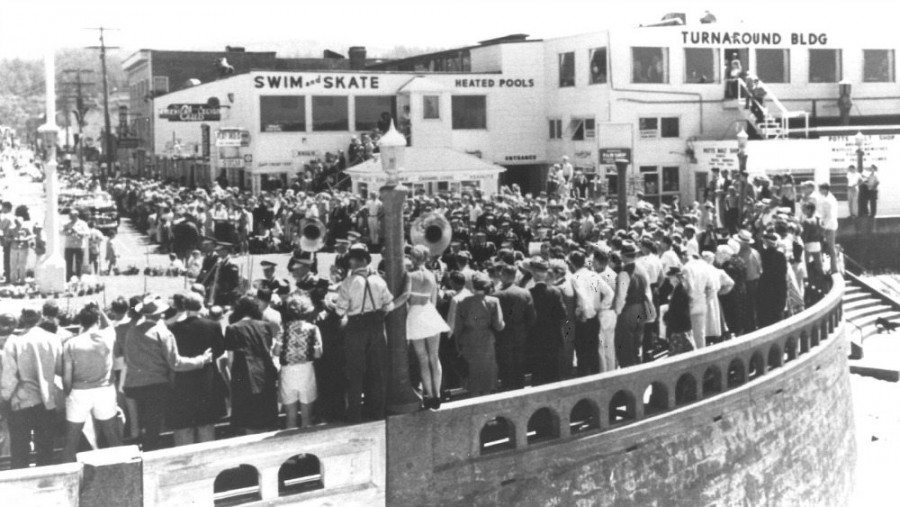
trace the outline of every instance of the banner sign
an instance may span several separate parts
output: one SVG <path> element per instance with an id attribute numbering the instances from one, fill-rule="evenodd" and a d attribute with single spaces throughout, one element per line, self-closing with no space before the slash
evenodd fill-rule
<path id="1" fill-rule="evenodd" d="M 623 159 L 631 163 L 631 149 L 627 148 L 602 148 L 599 150 L 600 162 L 603 165 L 615 165 L 615 160 Z"/>
<path id="2" fill-rule="evenodd" d="M 170 104 L 164 109 L 160 111 L 160 118 L 173 122 L 208 121 L 220 121 L 221 116 L 219 107 L 210 107 L 206 104 Z"/>

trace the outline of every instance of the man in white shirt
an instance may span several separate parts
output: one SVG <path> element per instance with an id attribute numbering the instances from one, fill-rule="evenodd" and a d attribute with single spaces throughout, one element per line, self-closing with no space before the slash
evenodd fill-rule
<path id="1" fill-rule="evenodd" d="M 690 312 L 691 326 L 697 348 L 703 348 L 705 344 L 708 308 L 708 301 L 713 292 L 713 277 L 718 275 L 713 272 L 712 266 L 694 256 L 690 256 L 689 260 L 684 265 L 682 271 L 684 279 L 689 290 L 690 300 Z"/>
<path id="2" fill-rule="evenodd" d="M 561 165 L 562 175 L 566 182 L 571 181 L 574 175 L 574 169 L 573 165 L 569 161 L 569 156 L 563 156 Z"/>
<path id="3" fill-rule="evenodd" d="M 645 272 L 649 283 L 647 287 L 647 299 L 655 304 L 656 299 L 655 297 L 664 274 L 663 266 L 661 260 L 657 254 L 657 248 L 655 242 L 649 237 L 643 237 L 639 243 L 640 255 L 636 260 L 636 267 Z M 653 358 L 652 354 L 655 347 L 656 339 L 658 335 L 658 326 L 655 320 L 647 322 L 644 328 L 643 345 L 642 349 L 643 353 L 642 362 L 649 362 Z M 657 316 L 659 313 L 659 308 L 657 307 Z"/>
<path id="4" fill-rule="evenodd" d="M 817 211 L 822 223 L 824 239 L 823 249 L 829 256 L 831 260 L 831 272 L 835 273 L 837 268 L 835 256 L 835 237 L 838 226 L 837 209 L 837 200 L 830 191 L 830 184 L 826 182 L 819 185 L 819 197 L 816 201 Z"/>
<path id="5" fill-rule="evenodd" d="M 601 286 L 603 282 L 599 275 L 586 267 L 586 261 L 584 252 L 576 250 L 569 255 L 569 262 L 577 298 L 574 346 L 577 360 L 577 376 L 584 376 L 600 372 L 599 345 L 600 324 L 598 317 L 598 311 L 601 305 Z"/>
<path id="6" fill-rule="evenodd" d="M 617 315 L 613 307 L 615 296 L 614 288 L 616 284 L 616 274 L 609 266 L 609 254 L 607 250 L 603 249 L 594 251 L 592 266 L 599 278 L 600 300 L 598 309 L 599 323 L 600 328 L 599 337 L 600 371 L 604 372 L 616 369 L 617 365 L 615 351 L 615 330 L 617 319 Z"/>

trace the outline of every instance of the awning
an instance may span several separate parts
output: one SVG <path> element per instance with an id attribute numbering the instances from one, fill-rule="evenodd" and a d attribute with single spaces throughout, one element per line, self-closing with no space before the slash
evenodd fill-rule
<path id="1" fill-rule="evenodd" d="M 447 148 L 422 148 L 408 147 L 405 151 L 404 167 L 400 171 L 399 179 L 400 183 L 417 183 L 433 181 L 474 181 L 495 178 L 506 169 L 501 166 L 488 162 L 474 156 Z M 387 177 L 378 158 L 375 158 L 349 168 L 345 171 L 356 182 L 366 183 L 383 182 Z"/>

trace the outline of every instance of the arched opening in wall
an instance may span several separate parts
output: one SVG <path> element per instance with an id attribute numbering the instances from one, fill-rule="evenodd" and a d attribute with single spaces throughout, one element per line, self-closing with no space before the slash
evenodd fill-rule
<path id="1" fill-rule="evenodd" d="M 526 433 L 527 441 L 529 445 L 540 442 L 559 438 L 559 417 L 549 408 L 545 407 L 536 411 L 529 419 L 527 426 Z"/>
<path id="2" fill-rule="evenodd" d="M 579 433 L 599 428 L 599 410 L 595 403 L 588 399 L 582 399 L 575 404 L 570 413 L 569 421 L 571 434 Z"/>
<path id="3" fill-rule="evenodd" d="M 668 393 L 667 387 L 662 382 L 653 382 L 648 386 L 643 395 L 644 411 L 645 416 L 649 416 L 661 413 L 669 408 Z"/>
<path id="4" fill-rule="evenodd" d="M 635 399 L 633 394 L 624 390 L 619 390 L 612 397 L 609 404 L 609 423 L 612 425 L 634 420 L 636 419 L 635 408 Z"/>
<path id="5" fill-rule="evenodd" d="M 262 500 L 259 484 L 259 472 L 255 467 L 243 464 L 236 467 L 225 470 L 219 473 L 214 480 L 213 491 L 214 506 L 230 506 Z"/>
<path id="6" fill-rule="evenodd" d="M 515 447 L 515 437 L 514 426 L 511 421 L 503 417 L 497 417 L 485 423 L 480 433 L 480 444 L 481 454 L 487 454 L 516 448 Z"/>
<path id="7" fill-rule="evenodd" d="M 789 336 L 785 343 L 783 364 L 789 361 L 796 359 L 797 355 L 797 339 L 793 336 Z"/>
<path id="8" fill-rule="evenodd" d="M 825 341 L 828 337 L 828 336 L 833 330 L 833 324 L 829 315 L 829 318 L 823 320 L 821 327 L 820 341 Z"/>
<path id="9" fill-rule="evenodd" d="M 727 384 L 728 388 L 734 388 L 739 386 L 746 382 L 746 375 L 743 362 L 739 359 L 735 359 L 730 362 L 727 373 Z"/>
<path id="10" fill-rule="evenodd" d="M 702 381 L 703 396 L 706 397 L 722 392 L 722 377 L 720 369 L 715 366 L 709 366 L 704 373 Z"/>
<path id="11" fill-rule="evenodd" d="M 675 393 L 676 405 L 678 406 L 690 403 L 696 401 L 698 398 L 697 383 L 693 375 L 686 373 L 680 376 L 676 384 Z"/>
<path id="12" fill-rule="evenodd" d="M 800 353 L 801 355 L 809 352 L 810 346 L 809 334 L 805 330 L 801 332 L 800 339 Z"/>
<path id="13" fill-rule="evenodd" d="M 278 473 L 279 496 L 283 496 L 292 495 L 324 488 L 322 472 L 320 460 L 316 456 L 309 454 L 298 454 L 285 461 L 281 466 Z"/>
<path id="14" fill-rule="evenodd" d="M 777 344 L 773 344 L 770 348 L 768 356 L 768 369 L 771 370 L 782 366 L 783 356 L 780 348 Z"/>
<path id="15" fill-rule="evenodd" d="M 748 379 L 752 380 L 764 374 L 765 372 L 765 365 L 762 353 L 757 351 L 752 355 L 749 363 L 748 374 Z"/>

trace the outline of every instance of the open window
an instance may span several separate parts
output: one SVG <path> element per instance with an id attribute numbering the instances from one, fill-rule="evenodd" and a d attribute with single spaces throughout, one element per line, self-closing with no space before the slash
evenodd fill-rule
<path id="1" fill-rule="evenodd" d="M 571 133 L 571 140 L 576 141 L 581 141 L 589 139 L 594 139 L 596 136 L 596 126 L 594 118 L 571 118 L 568 131 Z"/>

